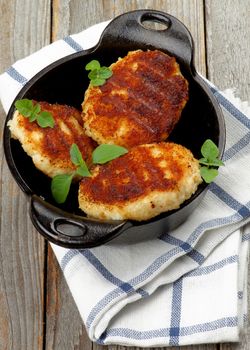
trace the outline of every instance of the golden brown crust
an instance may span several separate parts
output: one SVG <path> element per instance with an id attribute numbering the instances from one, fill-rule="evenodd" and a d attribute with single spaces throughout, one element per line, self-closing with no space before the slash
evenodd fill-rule
<path id="1" fill-rule="evenodd" d="M 162 143 L 156 144 L 150 144 L 138 146 L 133 148 L 125 155 L 110 162 L 105 165 L 95 167 L 92 178 L 83 178 L 80 184 L 79 193 L 79 198 L 80 208 L 89 215 L 94 217 L 106 219 L 124 219 L 145 220 L 166 211 L 178 208 L 182 202 L 191 196 L 196 190 L 198 185 L 201 181 L 198 162 L 193 156 L 191 152 L 184 147 L 173 143 Z"/>
<path id="2" fill-rule="evenodd" d="M 84 125 L 86 129 L 87 134 L 100 143 L 113 143 L 130 148 L 136 145 L 153 142 L 159 142 L 166 139 L 178 121 L 182 111 L 188 99 L 188 83 L 181 74 L 175 58 L 171 57 L 164 53 L 157 50 L 151 51 L 145 51 L 138 50 L 130 52 L 125 58 L 119 60 L 111 66 L 113 73 L 112 77 L 108 79 L 104 85 L 100 87 L 94 87 L 90 86 L 86 92 L 83 104 Z"/>
<path id="3" fill-rule="evenodd" d="M 96 147 L 96 143 L 85 134 L 82 125 L 81 113 L 76 108 L 65 105 L 54 104 L 50 104 L 46 102 L 39 102 L 42 111 L 46 111 L 51 113 L 54 119 L 55 123 L 54 127 L 41 128 L 36 122 L 30 122 L 28 118 L 23 117 L 20 113 L 16 112 L 10 122 L 9 120 L 9 126 L 13 137 L 17 138 L 21 143 L 24 149 L 29 156 L 31 156 L 36 167 L 47 175 L 52 177 L 58 174 L 70 172 L 76 168 L 71 161 L 69 152 L 70 148 L 73 143 L 77 144 L 82 154 L 85 161 L 89 164 L 91 161 L 92 150 Z"/>

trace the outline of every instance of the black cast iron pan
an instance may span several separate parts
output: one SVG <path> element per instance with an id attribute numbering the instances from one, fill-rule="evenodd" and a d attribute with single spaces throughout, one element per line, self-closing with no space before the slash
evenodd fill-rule
<path id="1" fill-rule="evenodd" d="M 225 128 L 222 113 L 215 98 L 202 78 L 196 73 L 193 62 L 194 47 L 191 35 L 185 26 L 171 15 L 153 10 L 139 10 L 126 13 L 114 19 L 104 31 L 98 44 L 91 49 L 79 52 L 63 58 L 47 67 L 30 80 L 17 95 L 16 99 L 28 98 L 51 103 L 58 103 L 71 105 L 80 109 L 84 97 L 84 93 L 89 83 L 84 67 L 91 59 L 96 59 L 107 66 L 126 55 L 128 51 L 139 49 L 158 49 L 176 57 L 183 74 L 189 82 L 190 96 L 180 121 L 170 136 L 170 140 L 182 144 L 191 150 L 195 157 L 199 158 L 201 145 L 208 138 L 212 139 L 218 146 L 222 155 L 225 142 Z M 127 234 L 136 235 L 140 232 L 146 236 L 155 236 L 172 229 L 184 221 L 191 212 L 197 207 L 204 195 L 207 185 L 201 184 L 196 193 L 177 210 L 162 214 L 151 220 L 142 222 L 93 220 L 85 217 L 83 212 L 79 212 L 77 198 L 77 186 L 72 186 L 67 202 L 60 206 L 55 203 L 50 192 L 50 179 L 37 170 L 28 156 L 23 151 L 18 141 L 11 139 L 7 123 L 12 117 L 14 110 L 14 101 L 7 116 L 4 132 L 4 149 L 8 165 L 14 178 L 21 189 L 27 194 L 30 201 L 30 215 L 35 228 L 48 240 L 59 245 L 70 248 L 84 248 L 97 246 L 106 242 L 121 234 Z M 162 30 L 149 29 L 145 28 L 145 22 L 157 22 L 163 24 L 166 28 Z"/>

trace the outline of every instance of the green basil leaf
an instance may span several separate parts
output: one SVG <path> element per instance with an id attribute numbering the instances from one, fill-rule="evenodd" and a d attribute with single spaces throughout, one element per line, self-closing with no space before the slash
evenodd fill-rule
<path id="1" fill-rule="evenodd" d="M 103 144 L 101 145 L 100 145 L 93 151 L 92 155 L 92 159 L 94 164 L 103 164 L 114 159 L 119 157 L 125 154 L 129 151 L 125 148 L 120 146 L 115 145 Z"/>
<path id="2" fill-rule="evenodd" d="M 199 163 L 205 165 L 209 165 L 209 160 L 208 162 L 207 158 L 200 158 L 199 161 Z"/>
<path id="3" fill-rule="evenodd" d="M 51 191 L 54 198 L 56 202 L 60 204 L 65 202 L 66 199 L 68 195 L 73 177 L 75 173 L 71 173 L 73 174 L 67 174 L 57 175 L 54 177 L 53 178 L 51 184 Z"/>
<path id="4" fill-rule="evenodd" d="M 99 73 L 98 76 L 100 78 L 107 79 L 111 77 L 113 73 L 112 72 L 108 67 L 101 67 L 99 71 L 97 72 Z"/>
<path id="5" fill-rule="evenodd" d="M 83 164 L 77 168 L 76 173 L 77 174 L 83 177 L 91 177 L 91 174 L 85 162 L 83 163 L 85 164 Z"/>
<path id="6" fill-rule="evenodd" d="M 88 74 L 88 78 L 91 80 L 96 79 L 107 79 L 112 76 L 113 73 L 112 72 L 109 68 L 105 67 L 103 67 L 98 70 L 93 70 Z"/>
<path id="7" fill-rule="evenodd" d="M 77 145 L 75 143 L 71 145 L 70 152 L 70 156 L 72 163 L 76 165 L 77 166 L 82 165 L 84 163 L 81 152 L 80 151 Z"/>
<path id="8" fill-rule="evenodd" d="M 29 121 L 32 122 L 36 120 L 37 118 L 37 114 L 35 113 L 31 113 L 31 115 L 29 117 Z"/>
<path id="9" fill-rule="evenodd" d="M 199 158 L 199 163 L 203 165 L 215 167 L 223 166 L 224 164 L 222 160 L 218 159 L 214 159 L 211 161 L 205 158 L 201 158 L 200 160 Z"/>
<path id="10" fill-rule="evenodd" d="M 39 103 L 33 104 L 32 100 L 26 99 L 21 99 L 23 100 L 18 100 L 15 102 L 15 106 L 18 111 L 25 117 L 28 117 L 30 122 L 32 122 L 36 120 L 38 125 L 43 128 L 48 127 L 54 127 L 55 122 L 53 117 L 52 114 L 46 111 L 41 112 L 41 107 Z"/>
<path id="11" fill-rule="evenodd" d="M 38 115 L 41 111 L 41 108 L 39 103 L 38 103 L 34 105 L 31 111 L 31 113 L 29 117 L 29 121 L 32 122 L 36 120 L 37 120 Z"/>
<path id="12" fill-rule="evenodd" d="M 99 62 L 96 60 L 92 60 L 92 61 L 88 63 L 85 67 L 86 70 L 90 70 L 90 72 L 88 74 L 88 78 L 90 79 L 92 87 L 93 86 L 100 86 L 104 84 L 106 80 L 107 79 L 111 77 L 112 75 L 113 74 L 111 69 L 105 66 L 101 67 Z"/>
<path id="13" fill-rule="evenodd" d="M 96 70 L 91 70 L 93 71 L 89 72 L 88 77 L 90 80 L 97 79 L 99 78 L 99 72 L 98 74 L 99 71 L 95 69 Z"/>
<path id="14" fill-rule="evenodd" d="M 14 105 L 15 105 L 15 107 L 20 113 L 21 114 L 25 117 L 29 117 L 31 115 L 33 108 L 33 102 L 31 100 L 27 99 L 20 99 L 22 100 L 17 100 Z"/>
<path id="15" fill-rule="evenodd" d="M 91 85 L 94 86 L 102 86 L 106 81 L 105 79 L 97 78 L 96 79 L 92 79 L 91 81 Z"/>
<path id="16" fill-rule="evenodd" d="M 212 140 L 208 139 L 203 143 L 203 144 L 201 148 L 201 154 L 208 160 L 213 160 L 218 157 L 219 153 L 219 149 L 218 148 Z"/>
<path id="17" fill-rule="evenodd" d="M 50 112 L 44 111 L 37 115 L 37 122 L 40 127 L 44 128 L 49 127 L 53 128 L 55 123 L 54 120 L 54 119 Z"/>
<path id="18" fill-rule="evenodd" d="M 41 107 L 39 103 L 38 103 L 34 105 L 32 111 L 31 110 L 32 114 L 37 114 L 41 112 Z"/>
<path id="19" fill-rule="evenodd" d="M 214 160 L 210 162 L 210 166 L 217 166 L 215 167 L 224 166 L 225 165 L 223 161 L 219 159 L 214 159 Z"/>
<path id="20" fill-rule="evenodd" d="M 100 69 L 100 64 L 97 60 L 93 60 L 89 62 L 85 67 L 86 70 L 96 70 Z"/>
<path id="21" fill-rule="evenodd" d="M 218 170 L 216 169 L 205 167 L 201 167 L 200 169 L 200 173 L 203 179 L 206 183 L 211 183 L 215 178 L 218 174 Z"/>

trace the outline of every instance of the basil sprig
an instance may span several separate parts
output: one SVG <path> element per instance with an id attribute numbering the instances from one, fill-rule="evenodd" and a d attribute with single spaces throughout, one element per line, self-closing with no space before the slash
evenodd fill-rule
<path id="1" fill-rule="evenodd" d="M 113 74 L 111 69 L 107 67 L 103 66 L 101 68 L 100 62 L 96 60 L 91 60 L 85 67 L 85 69 L 89 71 L 88 78 L 90 79 L 91 85 L 96 86 L 100 86 L 104 84 L 108 78 L 110 78 L 112 75 Z"/>
<path id="2" fill-rule="evenodd" d="M 55 123 L 54 119 L 51 113 L 46 111 L 41 111 L 41 107 L 39 103 L 34 104 L 32 100 L 26 99 L 20 99 L 22 100 L 17 100 L 15 103 L 15 107 L 19 112 L 21 115 L 29 119 L 30 123 L 36 121 L 39 126 L 43 128 L 49 127 L 53 128 Z"/>
<path id="3" fill-rule="evenodd" d="M 51 192 L 56 202 L 60 204 L 64 203 L 67 198 L 73 178 L 76 174 L 82 177 L 90 177 L 91 175 L 87 165 L 83 159 L 80 150 L 76 144 L 72 144 L 70 151 L 70 158 L 73 164 L 77 167 L 75 171 L 69 174 L 56 175 L 52 180 L 51 185 Z M 208 138 L 201 147 L 201 153 L 203 157 L 199 159 L 199 163 L 201 164 L 200 171 L 202 178 L 207 183 L 211 183 L 218 174 L 218 167 L 225 164 L 218 158 L 219 154 L 219 148 Z M 117 145 L 101 144 L 92 153 L 92 164 L 104 164 L 125 154 L 129 151 L 125 148 Z"/>
<path id="4" fill-rule="evenodd" d="M 82 177 L 90 177 L 91 174 L 84 160 L 83 160 L 81 152 L 76 144 L 72 144 L 70 151 L 70 158 L 73 164 L 77 166 L 76 170 L 69 174 L 65 174 L 57 175 L 52 179 L 51 186 L 51 190 L 53 197 L 58 204 L 64 203 L 69 193 L 72 181 L 75 175 L 78 175 Z M 114 145 L 102 144 L 95 149 L 92 154 L 92 160 L 93 164 L 103 164 L 108 162 L 128 152 L 125 148 L 120 146 Z"/>
<path id="5" fill-rule="evenodd" d="M 70 156 L 72 163 L 76 165 L 77 166 L 76 173 L 77 174 L 81 176 L 85 176 L 87 177 L 91 176 L 91 173 L 90 173 L 86 163 L 85 162 L 82 157 L 82 155 L 77 145 L 73 143 L 70 149 Z"/>
<path id="6" fill-rule="evenodd" d="M 127 153 L 129 151 L 125 148 L 117 145 L 103 144 L 101 145 L 100 145 L 93 151 L 92 156 L 92 160 L 94 164 L 103 164 L 108 162 L 123 155 Z"/>
<path id="7" fill-rule="evenodd" d="M 53 177 L 51 184 L 51 191 L 54 198 L 56 202 L 60 204 L 64 203 L 68 195 L 71 185 L 73 179 L 76 174 L 82 176 L 91 176 L 91 175 L 85 162 L 82 157 L 81 153 L 77 145 L 73 143 L 70 149 L 70 156 L 72 163 L 76 165 L 77 167 L 75 171 L 69 174 L 60 174 Z"/>
<path id="8" fill-rule="evenodd" d="M 64 203 L 68 195 L 75 172 L 70 174 L 60 174 L 53 177 L 51 184 L 51 189 L 52 195 L 55 200 L 58 204 L 60 204 Z"/>
<path id="9" fill-rule="evenodd" d="M 219 154 L 219 150 L 212 140 L 208 139 L 203 143 L 203 144 L 201 148 L 201 153 L 203 157 L 199 159 L 199 162 L 201 166 L 200 169 L 200 173 L 203 179 L 206 183 L 211 183 L 215 178 L 218 174 L 218 167 L 224 165 L 223 161 L 222 161 L 218 158 Z"/>

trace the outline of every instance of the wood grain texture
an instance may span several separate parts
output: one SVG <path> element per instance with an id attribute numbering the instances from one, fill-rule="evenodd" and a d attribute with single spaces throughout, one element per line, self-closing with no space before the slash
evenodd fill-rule
<path id="1" fill-rule="evenodd" d="M 0 349 L 7 350 L 11 349 L 15 350 L 22 349 L 30 350 L 43 348 L 43 338 L 44 272 L 44 241 L 32 226 L 28 215 L 29 205 L 25 196 L 17 187 L 7 167 L 1 146 L 0 153 L 1 166 L 0 203 L 1 212 L 0 261 Z M 50 2 L 42 0 L 30 1 L 6 1 L 0 0 L 1 29 L 0 33 L 1 50 L 0 69 L 1 73 L 15 61 L 36 50 L 49 42 L 50 38 Z M 5 117 L 5 114 L 1 107 L 0 112 L 0 120 L 1 136 Z M 32 7 L 32 14 L 29 12 Z M 24 20 L 28 16 L 29 20 Z"/>
<path id="2" fill-rule="evenodd" d="M 235 87 L 236 96 L 249 100 L 250 92 L 250 65 L 249 52 L 250 40 L 249 42 L 250 32 L 249 18 L 250 12 L 250 2 L 247 0 L 236 1 L 230 0 L 214 0 L 205 2 L 206 34 L 207 61 L 208 75 L 209 79 L 221 89 L 223 89 Z M 220 344 L 220 350 L 249 350 L 250 346 L 250 325 L 248 316 L 247 325 L 241 337 L 241 342 L 237 344 Z M 249 270 L 248 283 L 248 291 L 250 287 L 250 272 Z M 250 305 L 250 300 L 248 296 L 249 301 L 247 305 Z"/>
<path id="3" fill-rule="evenodd" d="M 190 1 L 186 0 L 139 0 L 119 1 L 105 0 L 101 1 L 97 0 L 74 0 L 70 1 L 64 0 L 55 0 L 53 8 L 53 27 L 52 36 L 53 40 L 60 39 L 70 34 L 79 32 L 90 26 L 103 21 L 109 20 L 125 12 L 140 9 L 155 9 L 169 13 L 181 20 L 188 28 L 192 34 L 195 45 L 195 64 L 197 69 L 201 74 L 206 75 L 205 44 L 204 29 L 203 2 L 200 0 L 194 0 Z"/>
<path id="4" fill-rule="evenodd" d="M 211 80 L 222 89 L 235 87 L 238 95 L 243 99 L 249 99 L 250 81 L 249 57 L 250 37 L 250 26 L 249 22 L 250 12 L 250 4 L 249 0 L 233 1 L 235 0 L 215 0 L 213 1 L 206 1 L 206 28 L 208 67 L 208 75 Z"/>
<path id="5" fill-rule="evenodd" d="M 57 349 L 64 350 L 72 349 L 76 350 L 81 349 L 88 350 L 92 350 L 92 344 L 88 337 L 84 326 L 69 290 L 53 252 L 49 246 L 48 253 L 47 287 L 46 327 L 46 335 L 45 339 L 46 349 L 56 350 Z"/>

